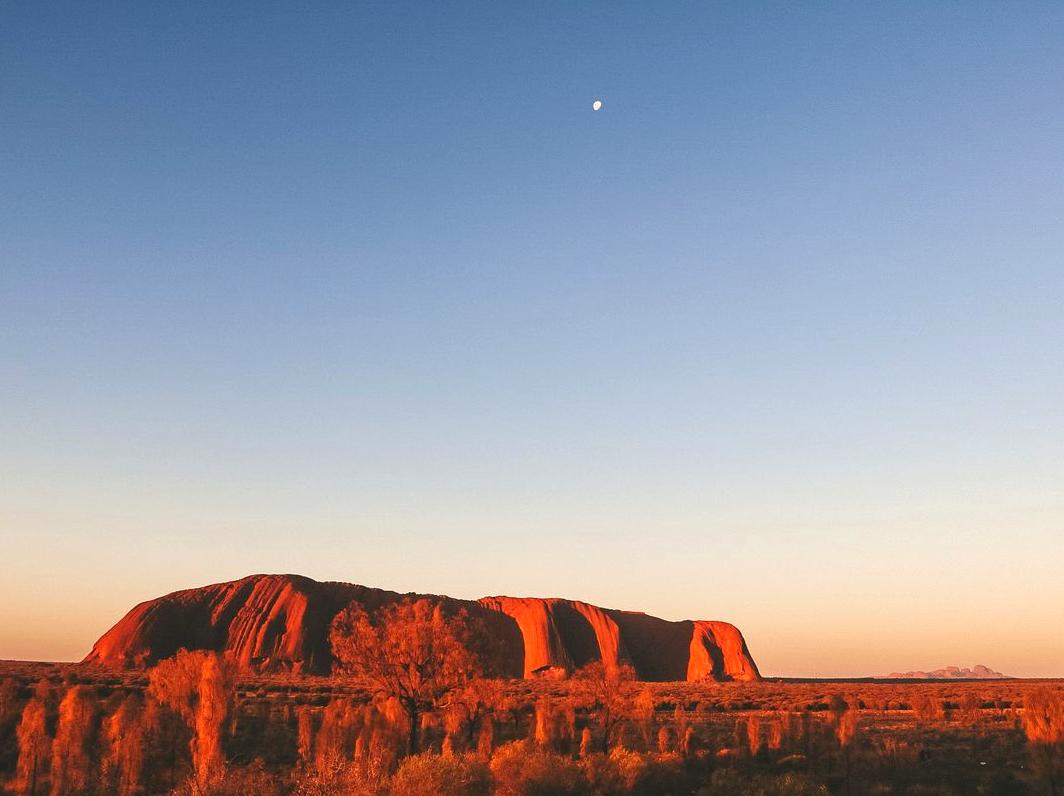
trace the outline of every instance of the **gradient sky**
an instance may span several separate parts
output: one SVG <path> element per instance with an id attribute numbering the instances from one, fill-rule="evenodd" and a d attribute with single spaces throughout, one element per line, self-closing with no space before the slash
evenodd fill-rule
<path id="1" fill-rule="evenodd" d="M 1064 4 L 1040 3 L 737 4 L 365 4 L 294 11 L 272 4 L 137 4 L 3 4 L 0 25 L 0 658 L 76 659 L 135 602 L 179 588 L 271 571 L 467 597 L 489 594 L 556 595 L 678 618 L 719 618 L 737 623 L 765 674 L 845 676 L 981 662 L 1015 675 L 1064 676 Z"/>

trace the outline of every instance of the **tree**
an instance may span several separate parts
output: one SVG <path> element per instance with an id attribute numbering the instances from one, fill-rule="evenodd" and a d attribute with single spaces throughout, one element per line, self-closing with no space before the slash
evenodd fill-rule
<path id="1" fill-rule="evenodd" d="M 0 681 L 0 724 L 6 724 L 9 719 L 14 717 L 17 712 L 19 687 L 15 680 L 9 677 Z"/>
<path id="2" fill-rule="evenodd" d="M 311 709 L 305 705 L 299 708 L 297 715 L 297 746 L 299 758 L 305 769 L 311 763 L 314 737 L 313 715 Z"/>
<path id="3" fill-rule="evenodd" d="M 225 775 L 225 759 L 222 747 L 222 731 L 232 709 L 235 692 L 233 672 L 217 654 L 208 654 L 203 662 L 197 687 L 198 699 L 196 707 L 192 757 L 198 788 L 206 790 Z"/>
<path id="4" fill-rule="evenodd" d="M 691 742 L 693 738 L 693 732 L 684 705 L 678 701 L 674 708 L 673 721 L 675 726 L 678 751 L 686 758 L 691 751 Z"/>
<path id="5" fill-rule="evenodd" d="M 46 730 L 46 714 L 45 703 L 38 695 L 30 699 L 23 710 L 17 733 L 19 752 L 15 785 L 15 793 L 27 796 L 36 796 L 48 760 L 51 743 Z"/>
<path id="6" fill-rule="evenodd" d="M 342 670 L 363 678 L 380 699 L 396 698 L 409 722 L 407 754 L 416 754 L 419 750 L 419 729 L 424 715 L 449 706 L 452 699 L 464 686 L 482 673 L 482 663 L 473 650 L 474 624 L 464 609 L 446 616 L 442 604 L 426 599 L 408 598 L 382 609 L 372 620 L 360 604 L 352 603 L 334 619 L 330 634 L 333 655 Z"/>
<path id="7" fill-rule="evenodd" d="M 479 677 L 472 680 L 463 688 L 455 692 L 451 699 L 451 709 L 457 717 L 465 736 L 465 746 L 470 749 L 474 744 L 478 731 L 490 726 L 494 716 L 497 712 L 508 709 L 511 699 L 507 696 L 504 684 L 497 679 Z"/>
<path id="8" fill-rule="evenodd" d="M 315 738 L 314 766 L 320 771 L 324 772 L 346 764 L 349 760 L 356 733 L 357 711 L 348 698 L 332 698 L 323 711 L 320 726 Z"/>
<path id="9" fill-rule="evenodd" d="M 579 748 L 578 754 L 581 759 L 585 759 L 591 754 L 592 740 L 592 735 L 589 727 L 584 726 L 581 732 Z"/>
<path id="10" fill-rule="evenodd" d="M 554 710 L 549 696 L 545 695 L 539 698 L 534 707 L 534 742 L 542 746 L 551 745 L 554 739 Z"/>
<path id="11" fill-rule="evenodd" d="M 194 773 L 194 785 L 200 791 L 207 790 L 224 775 L 225 758 L 222 749 L 222 730 L 231 711 L 235 693 L 235 672 L 230 662 L 213 652 L 180 650 L 175 657 L 160 662 L 149 674 L 148 694 L 156 701 L 176 712 L 193 732 L 190 747 Z"/>
<path id="12" fill-rule="evenodd" d="M 670 730 L 668 726 L 663 725 L 659 729 L 657 737 L 657 746 L 659 754 L 664 755 L 669 753 L 672 743 L 672 739 Z"/>
<path id="13" fill-rule="evenodd" d="M 132 796 L 140 791 L 144 757 L 142 710 L 138 697 L 132 695 L 127 697 L 103 724 L 103 737 L 105 748 L 102 763 L 102 778 L 108 792 L 123 796 Z"/>
<path id="14" fill-rule="evenodd" d="M 52 752 L 51 785 L 51 796 L 66 796 L 85 792 L 93 778 L 91 770 L 92 758 L 89 747 L 95 718 L 95 705 L 88 686 L 78 685 L 69 689 L 59 705 L 59 718 Z"/>
<path id="15" fill-rule="evenodd" d="M 1050 795 L 1057 796 L 1064 784 L 1064 692 L 1041 687 L 1027 695 L 1024 700 L 1023 723 L 1034 768 L 1045 778 Z"/>
<path id="16" fill-rule="evenodd" d="M 851 794 L 852 758 L 852 745 L 857 732 L 860 702 L 858 697 L 852 696 L 848 703 L 843 702 L 844 709 L 837 711 L 833 711 L 834 727 L 835 734 L 843 755 L 845 794 Z"/>
<path id="17" fill-rule="evenodd" d="M 608 666 L 596 660 L 577 671 L 574 681 L 578 691 L 583 697 L 590 709 L 597 709 L 602 732 L 601 752 L 605 753 L 609 751 L 618 730 L 625 720 L 625 715 L 630 711 L 635 675 L 634 669 L 627 665 L 618 665 Z"/>
<path id="18" fill-rule="evenodd" d="M 188 755 L 182 753 L 189 749 L 192 741 L 192 732 L 185 719 L 180 713 L 152 696 L 149 690 L 149 698 L 145 701 L 141 719 L 144 741 L 145 763 L 144 767 L 145 785 L 151 788 L 171 790 L 178 786 L 178 766 L 183 766 Z"/>
<path id="19" fill-rule="evenodd" d="M 747 746 L 750 756 L 756 758 L 762 746 L 761 727 L 761 723 L 759 717 L 751 715 L 746 718 L 745 727 Z"/>
<path id="20" fill-rule="evenodd" d="M 633 704 L 635 717 L 639 724 L 645 747 L 650 752 L 654 732 L 655 702 L 653 691 L 649 686 L 645 686 L 635 699 Z"/>
<path id="21" fill-rule="evenodd" d="M 17 764 L 17 728 L 23 707 L 20 693 L 21 689 L 15 679 L 10 677 L 0 680 L 0 771 L 13 771 Z"/>

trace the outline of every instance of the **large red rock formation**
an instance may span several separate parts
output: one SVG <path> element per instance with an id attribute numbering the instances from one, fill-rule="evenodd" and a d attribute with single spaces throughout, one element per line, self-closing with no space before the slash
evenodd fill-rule
<path id="1" fill-rule="evenodd" d="M 760 676 L 739 629 L 725 622 L 701 621 L 671 622 L 641 613 L 604 609 L 583 602 L 560 599 L 489 597 L 479 600 L 480 604 L 510 616 L 516 621 L 524 641 L 524 676 L 555 670 L 570 671 L 596 659 L 609 665 L 627 663 L 634 667 L 640 679 L 657 681 L 714 679 L 721 680 L 758 680 Z"/>
<path id="2" fill-rule="evenodd" d="M 95 644 L 85 662 L 121 667 L 145 666 L 174 654 L 179 648 L 210 649 L 228 653 L 246 670 L 328 673 L 332 661 L 327 634 L 332 617 L 354 600 L 370 611 L 409 596 L 347 583 L 321 582 L 294 575 L 255 575 L 235 581 L 176 592 L 136 606 Z M 605 609 L 577 601 L 558 599 L 489 597 L 473 602 L 442 598 L 452 609 L 460 607 L 477 617 L 501 650 L 497 668 L 500 674 L 532 676 L 544 672 L 569 672 L 591 661 L 631 664 L 642 680 L 759 679 L 758 670 L 738 629 L 724 622 L 696 621 L 671 622 L 639 613 Z"/>

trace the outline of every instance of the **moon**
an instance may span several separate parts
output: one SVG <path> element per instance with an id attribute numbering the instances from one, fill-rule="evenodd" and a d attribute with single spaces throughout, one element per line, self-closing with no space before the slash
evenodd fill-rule
<path id="1" fill-rule="evenodd" d="M 593 101 L 592 106 L 593 111 L 599 111 L 603 106 L 602 100 L 597 99 Z"/>

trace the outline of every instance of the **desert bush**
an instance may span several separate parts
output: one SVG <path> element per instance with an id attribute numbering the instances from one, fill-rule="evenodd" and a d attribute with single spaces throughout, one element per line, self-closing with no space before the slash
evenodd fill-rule
<path id="1" fill-rule="evenodd" d="M 315 766 L 297 775 L 293 782 L 291 793 L 295 796 L 338 796 L 342 794 L 348 794 L 360 796 L 373 796 L 386 794 L 387 771 L 381 767 L 365 761 L 350 761 L 343 759 L 334 759 L 328 766 Z"/>
<path id="2" fill-rule="evenodd" d="M 1064 692 L 1042 688 L 1031 693 L 1026 697 L 1023 714 L 1023 725 L 1029 748 L 1032 767 L 1045 783 L 1051 796 L 1056 796 L 1064 786 Z"/>
<path id="3" fill-rule="evenodd" d="M 201 789 L 206 789 L 224 777 L 225 759 L 222 748 L 223 729 L 232 709 L 235 676 L 231 667 L 225 665 L 219 655 L 207 655 L 203 662 L 198 683 L 198 700 L 195 713 L 194 738 L 192 752 L 193 764 L 198 784 Z"/>
<path id="4" fill-rule="evenodd" d="M 659 753 L 664 755 L 672 751 L 673 742 L 672 733 L 668 726 L 660 726 L 657 736 L 657 748 Z"/>
<path id="5" fill-rule="evenodd" d="M 452 735 L 460 748 L 470 749 L 475 745 L 476 736 L 483 723 L 498 712 L 506 698 L 504 681 L 478 677 L 470 680 L 466 685 L 450 694 L 443 709 L 443 724 L 448 734 Z"/>
<path id="6" fill-rule="evenodd" d="M 0 681 L 0 723 L 4 723 L 15 718 L 18 711 L 19 693 L 18 685 L 13 678 L 7 677 Z"/>
<path id="7" fill-rule="evenodd" d="M 981 714 L 982 704 L 982 700 L 979 695 L 971 691 L 967 691 L 962 697 L 959 704 L 959 711 L 961 716 L 966 722 L 974 724 L 979 720 Z"/>
<path id="8" fill-rule="evenodd" d="M 778 775 L 754 775 L 742 774 L 733 769 L 719 769 L 711 775 L 709 783 L 697 791 L 697 796 L 829 796 L 829 791 L 827 787 L 804 774 L 790 772 Z"/>
<path id="9" fill-rule="evenodd" d="M 768 731 L 767 748 L 773 752 L 777 752 L 782 748 L 785 733 L 784 726 L 784 720 L 780 719 L 774 719 L 768 723 Z"/>
<path id="10" fill-rule="evenodd" d="M 637 753 L 618 747 L 612 750 L 610 754 L 592 754 L 580 762 L 587 785 L 588 792 L 610 796 L 630 793 L 633 787 L 642 780 L 646 767 L 646 763 L 643 757 Z"/>
<path id="11" fill-rule="evenodd" d="M 562 796 L 586 793 L 586 782 L 579 765 L 568 758 L 525 741 L 517 741 L 500 746 L 489 764 L 497 796 Z"/>
<path id="12" fill-rule="evenodd" d="M 590 728 L 584 727 L 582 730 L 580 738 L 579 751 L 578 753 L 581 758 L 585 758 L 592 753 L 592 748 L 593 740 Z"/>
<path id="13" fill-rule="evenodd" d="M 687 713 L 682 704 L 677 704 L 674 709 L 673 716 L 673 724 L 675 729 L 678 747 L 681 753 L 685 756 L 690 752 L 690 742 L 693 731 Z"/>
<path id="14" fill-rule="evenodd" d="M 653 796 L 664 793 L 686 793 L 691 791 L 685 775 L 681 758 L 677 755 L 659 755 L 645 754 L 617 747 L 607 755 L 595 754 L 581 761 L 587 792 L 607 796 L 620 796 L 624 794 L 643 796 Z"/>
<path id="15" fill-rule="evenodd" d="M 653 691 L 649 686 L 645 686 L 635 698 L 632 705 L 633 717 L 639 728 L 642 737 L 644 750 L 651 750 L 654 736 L 655 710 L 655 699 Z"/>
<path id="16" fill-rule="evenodd" d="M 180 650 L 174 657 L 160 662 L 149 673 L 148 693 L 151 698 L 180 716 L 192 733 L 190 747 L 194 775 L 197 787 L 202 790 L 209 790 L 224 776 L 225 758 L 222 747 L 223 734 L 232 711 L 235 695 L 235 670 L 231 662 L 214 652 Z"/>
<path id="17" fill-rule="evenodd" d="M 52 796 L 68 796 L 85 793 L 96 780 L 96 775 L 91 746 L 93 737 L 96 708 L 94 696 L 88 686 L 76 685 L 69 689 L 59 705 L 59 717 L 55 739 L 52 746 L 52 762 L 50 780 Z"/>
<path id="18" fill-rule="evenodd" d="M 317 769 L 326 770 L 334 767 L 338 761 L 349 761 L 354 748 L 356 709 L 347 698 L 333 698 L 322 712 L 320 728 L 313 737 L 313 764 Z"/>
<path id="19" fill-rule="evenodd" d="M 745 722 L 745 727 L 746 747 L 751 757 L 757 757 L 762 745 L 761 728 L 761 724 L 760 719 L 756 716 L 748 716 Z"/>
<path id="20" fill-rule="evenodd" d="M 103 723 L 102 740 L 101 783 L 107 792 L 120 796 L 133 796 L 140 791 L 144 761 L 144 743 L 140 699 L 132 695 L 127 697 Z"/>
<path id="21" fill-rule="evenodd" d="M 257 759 L 244 766 L 229 765 L 206 787 L 200 786 L 194 774 L 179 785 L 168 792 L 168 796 L 280 796 L 291 792 L 287 786 L 284 778 L 268 770 L 262 759 Z M 318 796 L 335 795 L 337 790 L 322 791 Z"/>
<path id="22" fill-rule="evenodd" d="M 589 709 L 595 711 L 601 731 L 601 752 L 608 752 L 621 726 L 631 713 L 632 695 L 635 679 L 635 673 L 631 666 L 625 665 L 606 666 L 600 660 L 587 665 L 577 672 L 573 682 L 574 688 Z"/>
<path id="23" fill-rule="evenodd" d="M 851 697 L 845 710 L 840 713 L 836 713 L 834 717 L 834 727 L 835 735 L 842 753 L 844 768 L 844 790 L 846 794 L 851 793 L 852 785 L 852 768 L 853 762 L 852 747 L 857 731 L 859 714 L 858 709 L 859 702 L 856 697 Z"/>
<path id="24" fill-rule="evenodd" d="M 304 767 L 311 765 L 314 744 L 314 717 L 310 708 L 306 706 L 299 706 L 296 714 L 297 728 L 297 751 L 299 760 Z"/>
<path id="25" fill-rule="evenodd" d="M 144 773 L 149 792 L 158 792 L 168 790 L 177 786 L 190 762 L 189 750 L 192 739 L 192 732 L 184 718 L 170 707 L 150 697 L 145 701 L 142 717 L 145 752 Z"/>
<path id="26" fill-rule="evenodd" d="M 15 792 L 20 795 L 36 796 L 41 792 L 51 749 L 51 740 L 47 734 L 46 725 L 46 711 L 44 701 L 35 695 L 24 707 L 17 731 L 18 754 L 16 777 L 13 786 Z"/>
<path id="27" fill-rule="evenodd" d="M 554 739 L 554 713 L 552 704 L 549 696 L 543 696 L 535 703 L 534 714 L 534 732 L 533 741 L 542 746 L 550 746 Z"/>
<path id="28" fill-rule="evenodd" d="M 15 765 L 17 760 L 17 750 L 16 729 L 20 719 L 21 708 L 20 689 L 14 678 L 9 677 L 0 680 L 0 772 L 10 771 Z"/>
<path id="29" fill-rule="evenodd" d="M 915 695 L 912 704 L 912 709 L 917 719 L 933 724 L 942 721 L 945 717 L 945 710 L 940 699 L 934 693 L 926 692 L 920 692 Z"/>
<path id="30" fill-rule="evenodd" d="M 404 758 L 389 785 L 389 793 L 395 796 L 477 796 L 489 794 L 491 787 L 491 774 L 486 763 L 473 755 L 453 755 L 447 756 L 426 753 Z"/>

